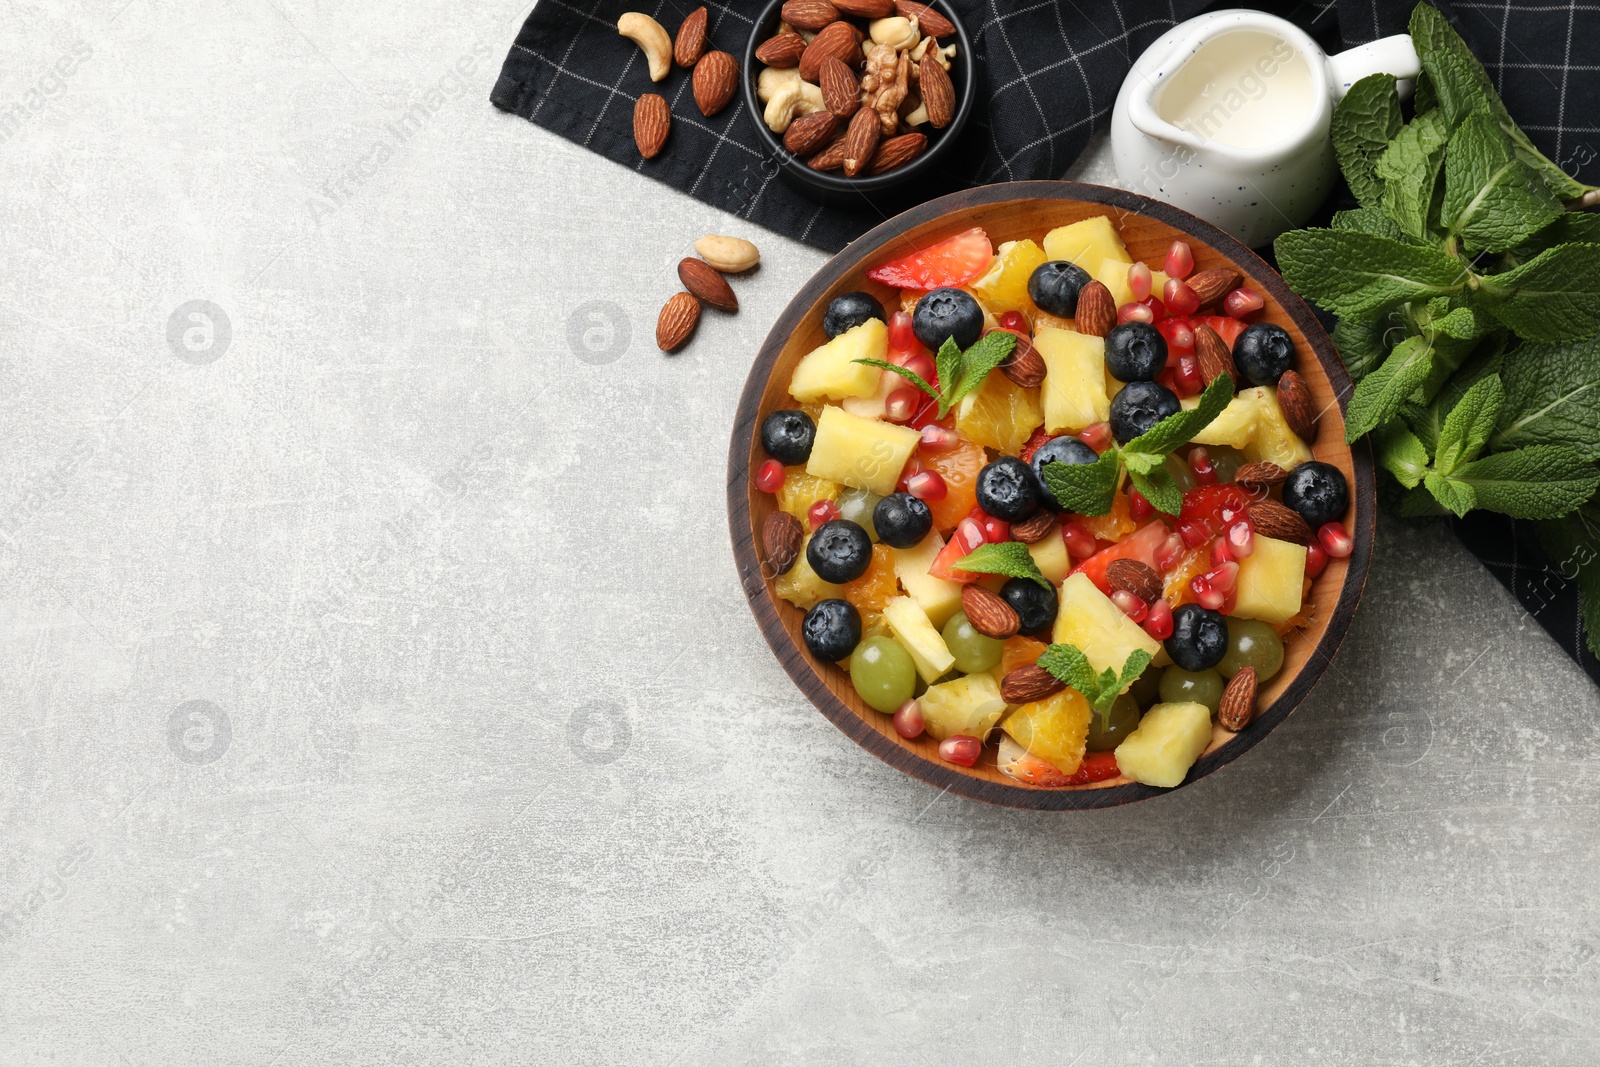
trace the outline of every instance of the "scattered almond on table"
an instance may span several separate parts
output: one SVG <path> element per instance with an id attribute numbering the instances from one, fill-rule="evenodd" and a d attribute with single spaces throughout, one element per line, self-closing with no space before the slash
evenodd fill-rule
<path id="1" fill-rule="evenodd" d="M 760 252 L 754 244 L 741 238 L 723 235 L 705 235 L 693 245 L 699 257 L 685 257 L 677 266 L 678 279 L 685 289 L 669 298 L 658 315 L 656 338 L 658 346 L 663 352 L 675 352 L 688 343 L 698 325 L 703 304 L 731 313 L 738 312 L 738 301 L 725 275 L 747 272 L 759 263 Z"/>

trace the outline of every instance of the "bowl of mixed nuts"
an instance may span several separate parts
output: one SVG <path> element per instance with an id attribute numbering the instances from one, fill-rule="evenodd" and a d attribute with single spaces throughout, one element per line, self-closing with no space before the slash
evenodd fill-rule
<path id="1" fill-rule="evenodd" d="M 745 53 L 743 91 L 752 122 L 787 182 L 824 203 L 847 205 L 925 175 L 951 150 L 971 110 L 975 89 L 969 39 L 949 4 L 941 0 L 773 0 L 759 16 Z"/>

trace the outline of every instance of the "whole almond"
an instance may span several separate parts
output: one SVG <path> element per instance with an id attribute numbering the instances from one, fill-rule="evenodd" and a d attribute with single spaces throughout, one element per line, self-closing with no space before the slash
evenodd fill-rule
<path id="1" fill-rule="evenodd" d="M 788 0 L 781 6 L 781 19 L 798 30 L 818 31 L 839 19 L 839 10 L 828 0 Z"/>
<path id="2" fill-rule="evenodd" d="M 1031 664 L 1016 668 L 1006 674 L 1002 680 L 1000 688 L 1002 698 L 1007 704 L 1018 705 L 1044 699 L 1062 691 L 1067 686 L 1041 667 Z"/>
<path id="3" fill-rule="evenodd" d="M 962 608 L 969 622 L 976 631 L 986 636 L 1002 640 L 1016 634 L 1020 627 L 1020 620 L 1017 612 L 997 594 L 973 582 L 964 586 L 961 593 Z"/>
<path id="4" fill-rule="evenodd" d="M 759 46 L 755 53 L 756 59 L 768 67 L 779 68 L 792 68 L 797 66 L 806 46 L 806 41 L 799 34 L 786 32 L 777 34 Z"/>
<path id="5" fill-rule="evenodd" d="M 1237 469 L 1234 479 L 1237 483 L 1248 488 L 1258 488 L 1265 489 L 1281 484 L 1286 480 L 1288 472 L 1275 463 L 1264 461 L 1245 463 Z"/>
<path id="6" fill-rule="evenodd" d="M 1010 525 L 1010 532 L 1013 539 L 1024 544 L 1038 543 L 1054 532 L 1056 525 L 1054 514 L 1046 510 L 1041 510 L 1028 520 Z"/>
<path id="7" fill-rule="evenodd" d="M 670 132 L 671 122 L 670 106 L 664 97 L 650 92 L 638 97 L 633 116 L 633 130 L 637 146 L 642 156 L 647 159 L 654 158 L 661 151 Z"/>
<path id="8" fill-rule="evenodd" d="M 1237 386 L 1239 382 L 1238 373 L 1226 343 L 1212 327 L 1202 323 L 1194 327 L 1194 341 L 1198 366 L 1203 382 L 1207 385 L 1223 373 L 1227 373 Z"/>
<path id="9" fill-rule="evenodd" d="M 1127 558 L 1112 560 L 1105 573 L 1106 580 L 1113 590 L 1123 590 L 1151 605 L 1163 595 L 1163 579 L 1152 567 L 1138 560 Z"/>
<path id="10" fill-rule="evenodd" d="M 944 15 L 927 5 L 909 0 L 895 0 L 893 5 L 896 13 L 904 18 L 917 18 L 920 32 L 924 37 L 947 38 L 954 36 L 956 31 L 955 26 Z"/>
<path id="11" fill-rule="evenodd" d="M 1114 298 L 1107 286 L 1098 281 L 1089 281 L 1080 292 L 1075 317 L 1075 325 L 1080 332 L 1104 338 L 1117 323 L 1117 310 Z"/>
<path id="12" fill-rule="evenodd" d="M 681 282 L 690 293 L 704 303 L 723 311 L 734 312 L 738 310 L 737 298 L 723 275 L 701 259 L 689 257 L 680 261 L 677 272 Z"/>
<path id="13" fill-rule="evenodd" d="M 885 140 L 880 143 L 867 169 L 867 175 L 877 175 L 889 172 L 914 160 L 927 147 L 927 137 L 919 133 L 908 133 Z"/>
<path id="14" fill-rule="evenodd" d="M 728 53 L 720 51 L 711 51 L 705 53 L 695 65 L 692 78 L 693 93 L 696 104 L 706 117 L 714 116 L 728 104 L 737 89 L 739 77 L 738 61 Z"/>
<path id="15" fill-rule="evenodd" d="M 1233 676 L 1226 686 L 1221 698 L 1218 711 L 1218 724 L 1224 729 L 1237 733 L 1248 725 L 1254 714 L 1258 684 L 1255 668 L 1246 666 Z"/>
<path id="16" fill-rule="evenodd" d="M 704 5 L 693 11 L 683 20 L 674 43 L 674 58 L 677 65 L 685 69 L 693 68 L 704 53 L 707 41 L 707 27 L 708 11 Z"/>
<path id="17" fill-rule="evenodd" d="M 807 161 L 808 168 L 822 172 L 829 172 L 841 170 L 843 165 L 845 148 L 845 134 L 841 131 L 830 144 Z"/>
<path id="18" fill-rule="evenodd" d="M 920 89 L 925 110 L 932 125 L 941 129 L 949 125 L 954 117 L 956 103 L 954 89 L 949 75 L 930 50 L 924 54 L 919 66 Z"/>
<path id="19" fill-rule="evenodd" d="M 1199 298 L 1201 307 L 1207 306 L 1222 298 L 1227 292 L 1239 285 L 1242 276 L 1237 271 L 1227 268 L 1216 268 L 1196 273 L 1187 279 L 1188 284 Z"/>
<path id="20" fill-rule="evenodd" d="M 1255 534 L 1303 545 L 1312 543 L 1313 534 L 1308 524 L 1300 515 L 1282 503 L 1268 499 L 1249 505 L 1247 513 Z"/>
<path id="21" fill-rule="evenodd" d="M 852 25 L 845 22 L 834 22 L 823 28 L 806 47 L 799 61 L 799 69 L 802 80 L 815 84 L 819 82 L 821 65 L 828 57 L 836 58 L 851 68 L 859 67 L 865 59 L 860 47 L 863 34 Z"/>
<path id="22" fill-rule="evenodd" d="M 798 556 L 803 537 L 803 532 L 800 522 L 791 514 L 781 511 L 774 511 L 764 520 L 762 528 L 762 539 L 768 563 L 772 567 L 774 576 L 785 574 L 792 568 Z"/>
<path id="23" fill-rule="evenodd" d="M 1047 370 L 1046 365 L 1029 338 L 1017 334 L 1017 343 L 1012 352 L 999 368 L 1013 383 L 1022 388 L 1031 388 L 1039 386 L 1044 380 Z"/>
<path id="24" fill-rule="evenodd" d="M 838 57 L 829 56 L 823 60 L 819 70 L 819 82 L 825 105 L 830 112 L 841 119 L 848 120 L 859 110 L 861 99 L 860 82 L 849 66 Z"/>
<path id="25" fill-rule="evenodd" d="M 844 174 L 848 177 L 854 177 L 861 173 L 872 160 L 881 136 L 879 116 L 875 111 L 864 109 L 857 112 L 851 119 L 846 131 L 842 164 Z"/>
<path id="26" fill-rule="evenodd" d="M 892 0 L 832 0 L 835 7 L 841 14 L 854 17 L 869 19 L 885 18 L 895 13 Z"/>
<path id="27" fill-rule="evenodd" d="M 838 128 L 839 119 L 827 110 L 799 117 L 792 121 L 783 138 L 784 147 L 791 153 L 801 156 L 809 156 L 828 143 Z"/>
<path id="28" fill-rule="evenodd" d="M 672 352 L 682 347 L 693 334 L 700 318 L 701 308 L 699 300 L 689 292 L 681 292 L 672 296 L 663 307 L 658 317 L 656 336 L 658 347 L 665 352 Z"/>
<path id="29" fill-rule="evenodd" d="M 1286 421 L 1292 430 L 1308 444 L 1315 441 L 1317 434 L 1317 421 L 1313 402 L 1308 385 L 1296 371 L 1291 369 L 1284 372 L 1277 384 L 1277 401 Z"/>

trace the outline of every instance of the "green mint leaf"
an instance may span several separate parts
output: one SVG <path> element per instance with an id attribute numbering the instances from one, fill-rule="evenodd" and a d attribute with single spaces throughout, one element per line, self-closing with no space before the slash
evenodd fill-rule
<path id="1" fill-rule="evenodd" d="M 1367 318 L 1400 303 L 1460 292 L 1468 277 L 1458 261 L 1437 248 L 1415 246 L 1392 239 L 1348 231 L 1312 228 L 1288 232 L 1277 238 L 1274 247 L 1282 273 L 1294 290 L 1337 316 Z"/>
<path id="2" fill-rule="evenodd" d="M 1495 329 L 1494 324 L 1468 306 L 1451 307 L 1452 298 L 1439 297 L 1429 301 L 1426 310 L 1428 317 L 1424 327 L 1430 333 L 1457 340 L 1476 340 Z"/>
<path id="3" fill-rule="evenodd" d="M 1437 94 L 1433 87 L 1431 79 L 1426 70 L 1420 71 L 1415 81 L 1413 92 L 1413 114 L 1420 115 L 1427 113 L 1435 109 L 1439 106 Z"/>
<path id="4" fill-rule="evenodd" d="M 1459 518 L 1466 514 L 1476 506 L 1476 500 L 1472 487 L 1437 472 L 1430 471 L 1425 477 L 1424 484 L 1438 504 L 1452 512 Z"/>
<path id="5" fill-rule="evenodd" d="M 1129 477 L 1132 484 L 1156 509 L 1168 515 L 1177 516 L 1181 510 L 1183 501 L 1183 494 L 1170 473 L 1163 466 L 1147 474 L 1129 470 Z"/>
<path id="6" fill-rule="evenodd" d="M 1558 245 L 1575 242 L 1600 243 L 1600 214 L 1586 211 L 1566 211 L 1552 222 L 1506 253 L 1509 266 L 1531 259 L 1540 253 Z"/>
<path id="7" fill-rule="evenodd" d="M 1398 511 L 1401 517 L 1411 519 L 1438 518 L 1448 514 L 1447 510 L 1439 503 L 1428 489 L 1421 485 L 1406 492 L 1401 498 Z"/>
<path id="8" fill-rule="evenodd" d="M 1017 338 L 1015 334 L 1002 330 L 994 330 L 983 336 L 971 347 L 962 354 L 959 383 L 952 386 L 946 400 L 942 405 L 940 417 L 967 395 L 981 386 L 989 374 L 1003 362 L 1015 349 Z"/>
<path id="9" fill-rule="evenodd" d="M 1225 373 L 1219 375 L 1204 390 L 1195 408 L 1182 410 L 1165 418 L 1127 444 L 1125 452 L 1165 455 L 1191 440 L 1220 415 L 1234 397 L 1234 385 L 1230 376 Z"/>
<path id="10" fill-rule="evenodd" d="M 1360 208 L 1336 211 L 1331 220 L 1330 225 L 1332 229 L 1369 234 L 1406 242 L 1408 237 L 1385 211 L 1378 207 L 1362 207 Z"/>
<path id="11" fill-rule="evenodd" d="M 1140 649 L 1132 652 L 1124 663 L 1117 687 L 1119 694 L 1141 676 L 1152 661 L 1152 654 Z"/>
<path id="12" fill-rule="evenodd" d="M 1447 476 L 1455 472 L 1458 467 L 1475 459 L 1489 439 L 1504 398 L 1502 382 L 1498 375 L 1488 375 L 1471 387 L 1452 408 L 1443 423 L 1436 452 L 1435 467 L 1440 474 Z"/>
<path id="13" fill-rule="evenodd" d="M 1141 474 L 1147 474 L 1165 464 L 1165 454 L 1138 452 L 1124 449 L 1122 459 L 1128 470 Z"/>
<path id="14" fill-rule="evenodd" d="M 1346 437 L 1352 442 L 1392 418 L 1425 381 L 1433 367 L 1434 351 L 1432 343 L 1426 338 L 1414 335 L 1403 340 L 1382 364 L 1362 379 L 1353 392 L 1346 411 Z"/>
<path id="15" fill-rule="evenodd" d="M 873 366 L 897 374 L 925 393 L 936 401 L 940 399 L 940 394 L 934 387 L 915 373 L 904 367 L 893 364 L 886 361 L 872 358 L 860 358 L 852 362 Z"/>
<path id="16" fill-rule="evenodd" d="M 1439 179 L 1450 128 L 1440 111 L 1419 116 L 1401 130 L 1376 162 L 1375 173 L 1384 185 L 1382 204 L 1385 211 L 1405 233 L 1424 242 L 1432 239 L 1436 221 Z"/>
<path id="17" fill-rule="evenodd" d="M 1578 449 L 1555 445 L 1534 445 L 1510 451 L 1492 454 L 1465 465 L 1450 476 L 1450 480 L 1469 487 L 1478 507 L 1525 519 L 1551 519 L 1561 517 L 1589 500 L 1600 485 L 1600 470 Z"/>
<path id="18" fill-rule="evenodd" d="M 1541 581 L 1550 581 L 1545 588 L 1552 591 L 1560 579 L 1575 580 L 1578 587 L 1580 612 L 1590 651 L 1600 656 L 1600 505 L 1592 501 L 1563 518 L 1539 523 L 1539 535 L 1551 560 L 1550 568 L 1556 573 L 1539 576 Z"/>
<path id="19" fill-rule="evenodd" d="M 1075 646 L 1069 643 L 1051 644 L 1038 658 L 1036 665 L 1045 670 L 1059 681 L 1088 697 L 1098 692 L 1098 679 L 1085 654 Z"/>
<path id="20" fill-rule="evenodd" d="M 935 368 L 938 379 L 940 393 L 943 394 L 955 387 L 959 379 L 962 360 L 961 350 L 952 337 L 948 337 L 940 347 L 935 357 Z M 940 417 L 942 418 L 949 406 L 944 404 L 942 395 L 940 399 L 941 405 Z"/>
<path id="21" fill-rule="evenodd" d="M 1465 119 L 1450 137 L 1445 164 L 1445 189 L 1440 219 L 1452 234 L 1460 234 L 1471 249 L 1499 252 L 1512 248 L 1565 213 L 1562 203 L 1514 153 L 1510 140 L 1485 112 L 1475 112 Z"/>
<path id="22" fill-rule="evenodd" d="M 1477 298 L 1484 309 L 1520 336 L 1533 341 L 1553 343 L 1582 340 L 1600 333 L 1600 285 L 1595 284 L 1600 272 L 1600 243 L 1569 243 L 1548 250 L 1509 271 L 1480 277 Z"/>
<path id="23" fill-rule="evenodd" d="M 1430 457 L 1436 449 L 1442 428 L 1444 413 L 1437 403 L 1426 405 L 1416 402 L 1409 401 L 1403 403 L 1398 413 L 1405 427 L 1417 436 Z"/>
<path id="24" fill-rule="evenodd" d="M 1045 486 L 1065 511 L 1090 516 L 1105 515 L 1111 510 L 1120 473 L 1120 454 L 1116 448 L 1109 448 L 1092 464 L 1069 464 L 1058 462 L 1048 462 L 1042 465 L 1041 476 Z"/>
<path id="25" fill-rule="evenodd" d="M 1344 317 L 1336 322 L 1331 336 L 1353 382 L 1358 383 L 1388 355 L 1391 346 L 1409 332 L 1403 323 L 1386 316 L 1375 318 Z"/>
<path id="26" fill-rule="evenodd" d="M 1499 415 L 1494 447 L 1500 449 L 1540 444 L 1562 444 L 1579 449 L 1589 460 L 1600 460 L 1600 336 L 1589 340 L 1562 345 L 1524 344 L 1517 349 L 1514 358 L 1505 361 L 1502 372 L 1506 399 Z"/>
<path id="27" fill-rule="evenodd" d="M 1379 431 L 1378 458 L 1381 465 L 1392 474 L 1401 485 L 1409 489 L 1420 485 L 1428 470 L 1430 459 L 1427 449 L 1417 435 L 1403 425 L 1391 424 Z"/>
<path id="28" fill-rule="evenodd" d="M 970 573 L 992 574 L 1015 578 L 1028 578 L 1048 587 L 1050 583 L 1043 576 L 1024 544 L 1014 541 L 982 545 L 956 562 L 953 568 Z"/>
<path id="29" fill-rule="evenodd" d="M 1367 76 L 1356 82 L 1336 107 L 1331 126 L 1332 143 L 1341 169 L 1353 193 L 1364 207 L 1374 208 L 1379 205 L 1384 184 L 1374 173 L 1375 162 L 1402 126 L 1399 97 L 1394 76 L 1379 73 Z"/>

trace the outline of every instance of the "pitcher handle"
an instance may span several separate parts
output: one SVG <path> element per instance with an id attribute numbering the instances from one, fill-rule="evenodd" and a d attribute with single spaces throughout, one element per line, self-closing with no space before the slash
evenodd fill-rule
<path id="1" fill-rule="evenodd" d="M 1373 73 L 1388 73 L 1398 79 L 1402 97 L 1408 96 L 1415 78 L 1420 72 L 1420 62 L 1409 35 L 1399 34 L 1374 41 L 1328 57 L 1330 78 L 1336 100 L 1343 97 L 1355 82 Z"/>

